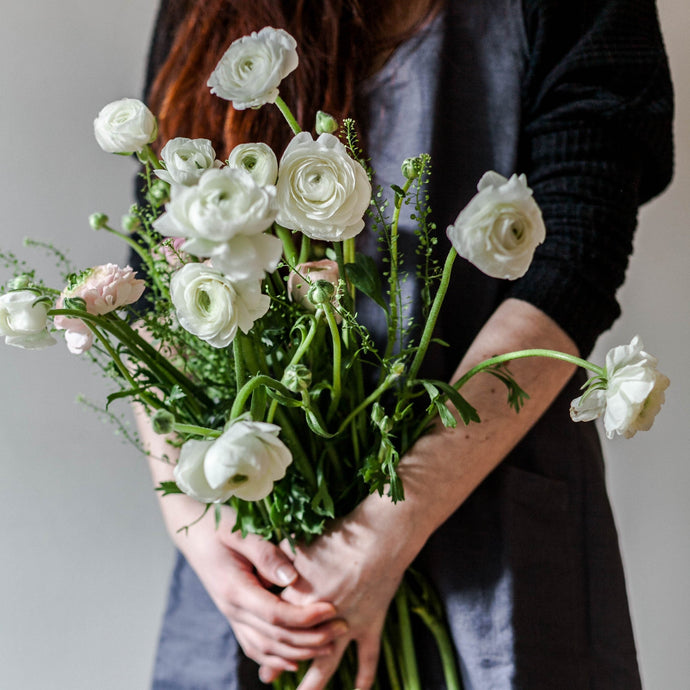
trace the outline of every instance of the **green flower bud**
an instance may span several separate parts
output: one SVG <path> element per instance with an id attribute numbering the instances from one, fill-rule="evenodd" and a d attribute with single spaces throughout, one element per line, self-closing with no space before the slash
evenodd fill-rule
<path id="1" fill-rule="evenodd" d="M 106 227 L 109 221 L 109 217 L 103 213 L 94 213 L 89 216 L 89 224 L 93 230 L 100 230 Z"/>
<path id="2" fill-rule="evenodd" d="M 140 218 L 136 215 L 130 213 L 123 215 L 121 223 L 123 230 L 128 233 L 132 233 L 141 227 L 141 223 Z"/>
<path id="3" fill-rule="evenodd" d="M 169 434 L 173 431 L 175 420 L 175 418 L 173 414 L 167 410 L 163 409 L 159 409 L 154 414 L 151 419 L 153 429 L 156 434 L 163 435 Z"/>
<path id="4" fill-rule="evenodd" d="M 372 423 L 380 429 L 383 434 L 389 433 L 393 427 L 393 423 L 389 416 L 385 414 L 385 410 L 379 403 L 375 403 L 372 408 L 371 417 Z"/>
<path id="5" fill-rule="evenodd" d="M 147 198 L 153 203 L 157 205 L 161 205 L 167 202 L 170 198 L 170 185 L 162 180 L 158 179 L 153 181 L 147 193 Z"/>
<path id="6" fill-rule="evenodd" d="M 16 290 L 23 290 L 29 288 L 32 284 L 32 275 L 25 273 L 23 273 L 14 277 L 7 282 L 7 287 L 9 291 Z"/>
<path id="7" fill-rule="evenodd" d="M 331 282 L 324 280 L 317 280 L 309 290 L 307 296 L 310 302 L 316 306 L 330 302 L 335 294 L 335 287 Z"/>
<path id="8" fill-rule="evenodd" d="M 294 365 L 289 365 L 286 369 L 283 378 L 283 382 L 288 389 L 296 393 L 308 390 L 312 380 L 312 373 L 304 364 L 296 364 Z"/>
<path id="9" fill-rule="evenodd" d="M 420 157 L 411 157 L 404 160 L 401 166 L 401 170 L 404 177 L 409 180 L 417 179 L 422 169 L 422 161 Z"/>
<path id="10" fill-rule="evenodd" d="M 317 134 L 327 133 L 334 134 L 338 129 L 338 124 L 335 118 L 331 115 L 323 111 L 319 110 L 316 115 L 316 120 L 315 129 Z"/>

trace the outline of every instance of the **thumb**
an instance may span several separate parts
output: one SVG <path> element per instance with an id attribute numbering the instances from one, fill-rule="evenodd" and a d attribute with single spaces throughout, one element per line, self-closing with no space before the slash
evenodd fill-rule
<path id="1" fill-rule="evenodd" d="M 282 587 L 292 584 L 298 577 L 297 571 L 286 554 L 273 544 L 255 535 L 247 535 L 246 537 L 232 540 L 227 546 L 244 556 L 254 567 L 260 576 L 269 583 Z"/>

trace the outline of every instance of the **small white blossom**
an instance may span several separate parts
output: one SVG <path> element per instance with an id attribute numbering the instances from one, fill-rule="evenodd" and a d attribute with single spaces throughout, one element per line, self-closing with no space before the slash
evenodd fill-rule
<path id="1" fill-rule="evenodd" d="M 222 57 L 208 81 L 211 92 L 226 100 L 232 101 L 233 107 L 239 110 L 259 107 L 267 103 L 274 103 L 278 95 L 280 82 L 298 66 L 298 59 L 295 39 L 284 30 L 265 27 L 260 31 L 241 38 L 233 42 Z"/>
<path id="2" fill-rule="evenodd" d="M 277 185 L 278 195 L 278 223 L 288 228 L 301 231 L 309 238 L 326 241 L 340 241 L 352 238 L 364 228 L 363 217 L 371 200 L 371 186 L 364 167 L 349 156 L 345 147 L 335 136 L 325 133 L 320 135 L 316 141 L 307 132 L 301 132 L 292 139 L 281 158 Z"/>
<path id="3" fill-rule="evenodd" d="M 193 139 L 178 137 L 168 141 L 161 151 L 161 158 L 165 166 L 164 170 L 158 169 L 154 171 L 158 177 L 168 183 L 189 186 L 195 185 L 205 170 L 221 167 L 222 163 L 216 159 L 216 153 L 209 139 Z"/>
<path id="4" fill-rule="evenodd" d="M 56 343 L 55 339 L 47 332 L 47 313 L 50 307 L 44 302 L 38 301 L 39 295 L 31 290 L 19 290 L 6 293 L 0 296 L 0 335 L 5 337 L 5 344 L 27 349 L 42 349 Z"/>
<path id="5" fill-rule="evenodd" d="M 94 133 L 99 146 L 105 151 L 110 153 L 127 154 L 136 153 L 156 139 L 158 131 L 156 119 L 148 108 L 140 101 L 136 99 L 126 98 L 111 103 L 105 106 L 94 121 Z"/>
<path id="6" fill-rule="evenodd" d="M 275 185 L 278 174 L 278 164 L 276 156 L 272 149 L 264 142 L 240 144 L 233 148 L 228 159 L 229 166 L 246 170 L 260 186 Z"/>
<path id="7" fill-rule="evenodd" d="M 225 250 L 224 244 L 239 234 L 248 235 L 261 233 L 273 224 L 276 216 L 275 186 L 259 186 L 246 170 L 227 167 L 220 169 L 211 169 L 203 172 L 197 185 L 191 187 L 173 186 L 171 190 L 171 199 L 166 206 L 166 212 L 154 222 L 154 228 L 163 236 L 182 237 L 188 239 L 181 249 L 195 256 L 210 257 Z"/>
<path id="8" fill-rule="evenodd" d="M 234 496 L 247 501 L 258 501 L 268 496 L 273 488 L 273 484 L 284 476 L 286 469 L 292 461 L 291 453 L 278 437 L 281 427 L 263 422 L 235 421 L 216 441 L 187 441 L 182 447 L 179 460 L 174 470 L 175 481 L 183 492 L 204 503 L 222 503 Z"/>
<path id="9" fill-rule="evenodd" d="M 545 229 L 540 209 L 532 197 L 532 191 L 528 186 L 524 175 L 512 175 L 510 180 L 495 172 L 486 172 L 477 185 L 478 192 L 460 213 L 453 225 L 448 227 L 447 234 L 456 252 L 489 276 L 514 280 L 525 274 L 531 263 L 536 247 L 545 240 Z"/>
<path id="10" fill-rule="evenodd" d="M 266 313 L 270 305 L 270 297 L 261 293 L 260 280 L 232 281 L 221 273 L 203 264 L 197 263 L 189 263 L 173 274 L 170 284 L 171 298 L 181 327 L 217 348 L 227 347 L 235 337 L 239 328 L 244 334 L 250 331 L 255 321 Z"/>
<path id="11" fill-rule="evenodd" d="M 575 421 L 591 421 L 603 415 L 604 427 L 608 438 L 612 438 L 617 434 L 630 439 L 637 431 L 650 429 L 656 416 L 665 400 L 665 391 L 670 383 L 669 378 L 657 370 L 658 360 L 643 350 L 643 345 L 639 337 L 635 336 L 629 345 L 613 347 L 606 355 L 605 388 L 597 385 L 571 402 L 570 416 Z"/>

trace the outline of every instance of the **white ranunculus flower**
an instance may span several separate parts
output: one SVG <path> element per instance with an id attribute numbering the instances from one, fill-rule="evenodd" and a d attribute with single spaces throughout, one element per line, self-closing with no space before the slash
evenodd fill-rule
<path id="1" fill-rule="evenodd" d="M 267 312 L 270 304 L 270 297 L 261 293 L 260 280 L 233 281 L 214 269 L 199 263 L 191 263 L 185 265 L 172 276 L 170 284 L 171 297 L 179 322 L 184 329 L 215 347 L 220 348 L 227 347 L 233 340 L 239 328 L 244 334 L 250 331 L 255 321 Z"/>
<path id="2" fill-rule="evenodd" d="M 99 146 L 105 151 L 110 153 L 127 154 L 136 153 L 156 139 L 158 131 L 156 119 L 149 109 L 140 101 L 136 99 L 126 98 L 111 103 L 105 106 L 94 121 L 94 133 Z"/>
<path id="3" fill-rule="evenodd" d="M 658 359 L 643 350 L 643 345 L 639 337 L 635 336 L 629 345 L 613 347 L 607 354 L 605 371 L 606 387 L 597 387 L 572 401 L 570 410 L 571 418 L 575 421 L 591 421 L 602 415 L 607 438 L 613 438 L 616 434 L 631 438 L 637 431 L 650 429 L 654 419 L 665 400 L 665 391 L 670 382 L 668 378 L 657 370 Z"/>
<path id="4" fill-rule="evenodd" d="M 532 191 L 528 186 L 524 175 L 513 175 L 508 179 L 497 173 L 491 171 L 484 174 L 477 186 L 478 192 L 460 213 L 453 225 L 448 227 L 447 234 L 457 253 L 472 263 L 489 276 L 513 280 L 525 274 L 529 267 L 536 247 L 545 240 L 545 229 L 540 209 L 532 197 Z"/>
<path id="5" fill-rule="evenodd" d="M 171 187 L 171 200 L 166 206 L 166 212 L 154 222 L 154 228 L 164 236 L 183 237 L 187 239 L 181 249 L 195 256 L 208 257 L 224 251 L 224 244 L 239 234 L 249 235 L 261 233 L 273 224 L 276 216 L 276 191 L 274 186 L 259 186 L 248 172 L 235 168 L 228 167 L 220 169 L 211 169 L 203 172 L 197 185 L 191 187 L 175 186 Z"/>
<path id="6" fill-rule="evenodd" d="M 228 159 L 229 166 L 246 170 L 260 186 L 275 185 L 278 174 L 278 164 L 276 156 L 272 149 L 266 143 L 258 142 L 254 143 L 239 144 L 233 148 Z"/>
<path id="7" fill-rule="evenodd" d="M 222 57 L 206 84 L 211 88 L 211 92 L 226 100 L 232 101 L 233 107 L 239 110 L 259 107 L 267 103 L 274 103 L 278 95 L 278 88 L 282 80 L 298 66 L 298 59 L 295 39 L 284 30 L 265 27 L 260 31 L 241 38 L 233 42 Z"/>
<path id="8" fill-rule="evenodd" d="M 39 295 L 31 290 L 19 290 L 6 293 L 0 296 L 0 335 L 5 336 L 5 344 L 27 349 L 41 349 L 56 343 L 55 339 L 47 332 L 47 313 L 50 307 L 44 302 L 37 302 Z"/>
<path id="9" fill-rule="evenodd" d="M 282 242 L 275 236 L 264 233 L 253 235 L 237 235 L 220 247 L 211 260 L 212 266 L 231 280 L 262 280 L 266 274 L 276 270 L 283 250 Z"/>
<path id="10" fill-rule="evenodd" d="M 363 217 L 369 205 L 371 197 L 371 185 L 363 167 L 349 156 L 345 147 L 334 135 L 322 133 L 315 142 L 309 133 L 301 132 L 295 136 L 287 147 L 280 161 L 278 183 L 278 223 L 290 229 L 299 230 L 312 239 L 328 241 L 339 241 L 351 238 L 358 234 L 364 227 Z"/>
<path id="11" fill-rule="evenodd" d="M 168 141 L 161 151 L 161 158 L 165 166 L 164 170 L 158 169 L 154 171 L 159 178 L 169 183 L 187 186 L 195 185 L 204 171 L 208 169 L 218 168 L 222 165 L 221 161 L 216 160 L 216 153 L 209 139 L 191 139 L 183 137 L 177 137 Z"/>
<path id="12" fill-rule="evenodd" d="M 182 447 L 179 460 L 174 470 L 175 481 L 183 492 L 204 503 L 222 503 L 234 496 L 247 501 L 257 501 L 269 496 L 275 482 L 284 476 L 287 467 L 292 461 L 291 453 L 278 437 L 281 428 L 269 423 L 245 421 L 236 421 L 229 426 L 216 441 L 187 441 Z"/>

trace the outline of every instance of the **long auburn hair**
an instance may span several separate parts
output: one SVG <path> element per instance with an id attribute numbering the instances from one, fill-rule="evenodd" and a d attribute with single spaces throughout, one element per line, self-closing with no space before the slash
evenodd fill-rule
<path id="1" fill-rule="evenodd" d="M 316 110 L 322 109 L 340 120 L 348 116 L 357 116 L 357 88 L 362 79 L 369 75 L 378 56 L 390 51 L 413 34 L 432 17 L 443 0 L 420 0 L 421 10 L 413 26 L 393 33 L 387 15 L 382 9 L 394 7 L 398 0 L 216 0 L 168 0 L 163 9 L 167 25 L 175 27 L 171 50 L 150 76 L 148 102 L 158 118 L 162 142 L 176 136 L 211 138 L 218 152 L 227 155 L 235 144 L 251 141 L 264 141 L 280 152 L 289 141 L 290 131 L 271 108 L 237 111 L 227 102 L 210 94 L 206 81 L 232 40 L 267 26 L 286 29 L 297 41 L 300 66 L 281 83 L 281 96 L 289 105 L 303 129 L 311 131 Z"/>

